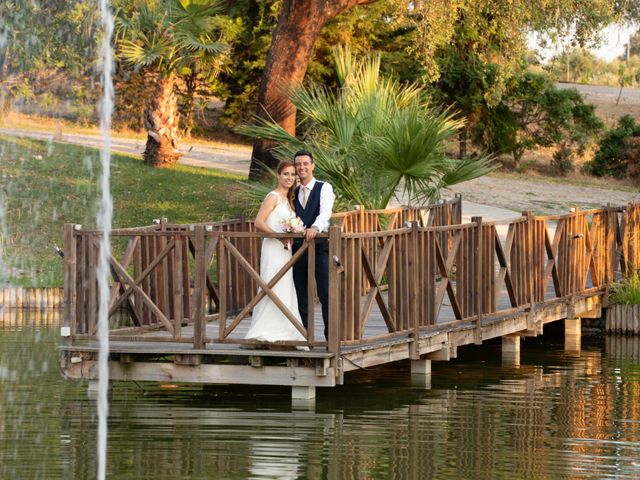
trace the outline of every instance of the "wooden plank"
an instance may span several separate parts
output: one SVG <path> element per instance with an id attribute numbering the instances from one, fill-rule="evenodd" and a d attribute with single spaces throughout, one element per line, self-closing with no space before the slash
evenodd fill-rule
<path id="1" fill-rule="evenodd" d="M 93 235 L 88 234 L 86 246 L 87 250 L 86 254 L 87 268 L 86 273 L 87 277 L 84 279 L 87 285 L 86 292 L 86 298 L 87 332 L 93 333 L 97 331 L 97 318 L 98 302 L 96 265 L 101 246 Z"/>
<path id="2" fill-rule="evenodd" d="M 267 366 L 256 368 L 248 365 L 203 364 L 197 365 L 178 365 L 172 362 L 134 362 L 124 365 L 119 362 L 109 362 L 109 378 L 116 381 L 136 381 L 177 382 L 211 384 L 239 384 L 332 387 L 336 385 L 334 368 L 329 368 L 326 375 L 317 375 L 315 366 L 311 367 L 291 367 Z M 85 361 L 80 364 L 73 364 L 65 373 L 71 378 L 97 379 L 97 361 Z"/>
<path id="3" fill-rule="evenodd" d="M 360 246 L 360 256 L 365 276 L 369 281 L 370 287 L 365 299 L 362 315 L 359 319 L 359 327 L 356 331 L 361 332 L 358 338 L 361 337 L 370 314 L 374 299 L 376 300 L 380 309 L 386 324 L 390 332 L 396 331 L 396 325 L 393 317 L 380 293 L 380 282 L 385 271 L 385 267 L 389 259 L 394 243 L 394 236 L 389 236 L 386 240 L 374 271 L 371 266 L 369 259 L 361 243 Z"/>
<path id="4" fill-rule="evenodd" d="M 330 301 L 329 306 L 329 326 L 328 351 L 336 355 L 332 360 L 332 366 L 338 375 L 338 370 L 337 357 L 340 352 L 340 325 L 341 321 L 340 314 L 340 304 L 333 299 L 339 298 L 339 287 L 340 283 L 339 278 L 342 274 L 342 266 L 335 261 L 341 249 L 341 233 L 338 227 L 329 227 L 329 297 Z"/>
<path id="5" fill-rule="evenodd" d="M 205 310 L 204 306 L 205 302 L 206 276 L 207 264 L 205 258 L 205 247 L 204 226 L 199 225 L 195 227 L 193 243 L 194 245 L 194 287 L 192 297 L 192 302 L 193 306 L 191 314 L 191 320 L 194 326 L 194 332 L 193 343 L 194 349 L 202 349 L 205 343 L 204 338 L 205 328 L 204 324 L 205 320 Z"/>
<path id="6" fill-rule="evenodd" d="M 133 237 L 129 239 L 127 247 L 121 263 L 126 270 L 129 266 L 133 258 L 133 254 L 138 243 L 140 237 Z M 111 289 L 109 305 L 110 309 L 114 303 L 121 288 L 121 283 L 114 279 Z"/>
<path id="7" fill-rule="evenodd" d="M 86 270 L 87 264 L 86 253 L 86 235 L 78 232 L 76 236 L 76 244 L 77 248 L 76 255 L 76 273 L 75 277 L 77 282 L 76 289 L 76 328 L 75 333 L 88 333 L 86 326 L 86 286 Z"/>
<path id="8" fill-rule="evenodd" d="M 146 269 L 137 276 L 135 278 L 134 283 L 137 285 L 143 283 L 146 278 L 152 273 L 155 267 L 162 262 L 162 261 L 175 246 L 175 240 L 171 240 L 171 242 L 165 247 L 161 253 L 157 255 L 151 263 L 147 265 Z M 114 304 L 109 310 L 109 316 L 111 316 L 134 291 L 131 289 L 126 289 Z M 112 263 L 117 261 L 112 255 Z M 126 271 L 126 267 L 121 266 L 122 270 Z M 144 323 L 149 325 L 149 322 Z"/>
<path id="9" fill-rule="evenodd" d="M 217 248 L 218 237 L 213 237 L 209 242 L 206 249 L 205 256 L 205 261 L 207 268 L 211 265 L 212 260 Z M 219 296 L 214 284 L 207 271 L 206 280 L 206 284 L 207 288 L 211 301 L 217 306 L 219 302 Z M 252 258 L 251 255 L 251 249 L 249 249 L 248 258 Z M 244 288 L 248 290 L 248 286 L 245 280 Z M 246 239 L 250 242 L 252 239 Z"/>
<path id="10" fill-rule="evenodd" d="M 183 271 L 182 276 L 184 285 L 183 296 L 184 318 L 191 318 L 191 279 L 189 257 L 189 244 L 191 240 L 189 236 L 183 236 L 184 239 L 182 243 L 183 252 L 182 253 L 182 265 Z"/>
<path id="11" fill-rule="evenodd" d="M 70 336 L 63 339 L 66 346 L 72 342 L 72 337 L 77 331 L 76 312 L 77 290 L 77 282 L 76 275 L 77 271 L 76 258 L 77 249 L 76 242 L 76 238 L 74 234 L 74 224 L 65 224 L 63 233 L 64 237 L 64 288 L 63 293 L 64 297 L 63 304 L 64 311 L 63 326 L 68 327 L 70 332 Z"/>
<path id="12" fill-rule="evenodd" d="M 218 276 L 218 282 L 219 302 L 218 306 L 219 318 L 218 339 L 219 341 L 223 340 L 226 336 L 227 306 L 227 300 L 228 296 L 227 291 L 228 287 L 227 280 L 228 282 L 227 274 L 228 258 L 226 254 L 226 237 L 220 236 L 218 242 L 217 268 Z"/>
<path id="13" fill-rule="evenodd" d="M 472 217 L 471 221 L 476 223 L 475 239 L 474 246 L 475 269 L 473 295 L 473 303 L 475 311 L 473 312 L 476 316 L 476 327 L 474 331 L 474 343 L 478 344 L 482 343 L 481 332 L 482 304 L 481 287 L 484 280 L 485 282 L 487 278 L 483 278 L 483 268 L 482 270 L 483 260 L 482 238 L 483 232 L 482 217 Z"/>
<path id="14" fill-rule="evenodd" d="M 133 257 L 134 275 L 137 278 L 143 270 L 142 267 L 142 248 L 141 239 L 139 238 L 134 249 Z M 142 318 L 142 300 L 138 293 L 134 293 L 134 297 L 136 317 L 139 319 L 140 326 L 143 323 Z M 114 275 L 114 279 L 118 279 L 117 275 Z"/>
<path id="15" fill-rule="evenodd" d="M 419 270 L 420 266 L 419 257 L 420 251 L 419 244 L 421 236 L 418 230 L 418 225 L 417 221 L 412 221 L 412 231 L 410 235 L 410 241 L 408 253 L 409 263 L 409 290 L 408 295 L 410 316 L 409 321 L 409 328 L 413 330 L 412 335 L 414 341 L 410 343 L 410 350 L 409 355 L 411 359 L 416 360 L 420 359 L 420 354 L 417 348 L 417 341 L 420 331 L 420 305 L 418 295 L 420 277 Z"/>
<path id="16" fill-rule="evenodd" d="M 495 249 L 496 255 L 500 269 L 498 275 L 497 285 L 502 285 L 503 281 L 506 286 L 511 305 L 512 306 L 517 306 L 518 304 L 516 296 L 516 292 L 513 284 L 507 259 L 511 254 L 511 250 L 513 243 L 513 237 L 515 233 L 515 227 L 510 224 L 505 243 L 504 251 L 498 235 L 494 235 L 495 241 Z M 499 303 L 499 299 L 500 289 L 496 287 L 494 301 L 496 305 Z"/>
<path id="17" fill-rule="evenodd" d="M 315 309 L 316 287 L 316 273 L 315 269 L 316 261 L 316 241 L 314 240 L 310 242 L 304 242 L 307 252 L 307 270 L 308 274 L 307 281 L 308 288 L 307 295 L 308 300 L 307 309 L 307 330 L 306 335 L 308 342 L 312 344 L 315 340 Z M 291 263 L 295 262 L 292 257 Z M 298 250 L 304 250 L 304 248 Z"/>
<path id="18" fill-rule="evenodd" d="M 173 325 L 169 321 L 144 291 L 136 283 L 122 267 L 112 255 L 110 261 L 113 268 L 119 278 L 120 281 L 127 284 L 139 294 L 142 300 L 149 310 L 151 312 L 155 314 L 158 319 L 171 334 L 173 334 Z"/>

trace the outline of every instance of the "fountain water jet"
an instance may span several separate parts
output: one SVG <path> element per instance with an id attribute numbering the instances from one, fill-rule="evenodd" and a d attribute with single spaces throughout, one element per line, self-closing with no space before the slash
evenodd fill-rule
<path id="1" fill-rule="evenodd" d="M 100 180 L 101 201 L 98 216 L 98 227 L 104 231 L 101 240 L 98 268 L 99 302 L 98 333 L 100 347 L 99 356 L 98 409 L 98 466 L 97 479 L 104 480 L 106 473 L 107 420 L 108 414 L 108 392 L 109 376 L 108 367 L 109 345 L 108 313 L 109 303 L 109 269 L 110 250 L 109 239 L 111 230 L 113 210 L 113 204 L 110 192 L 110 175 L 111 121 L 114 93 L 112 77 L 113 52 L 111 46 L 114 25 L 112 15 L 107 0 L 100 0 L 101 17 L 104 30 L 101 52 L 102 66 L 102 81 L 103 93 L 100 111 L 100 124 L 103 142 L 100 154 L 102 169 Z"/>

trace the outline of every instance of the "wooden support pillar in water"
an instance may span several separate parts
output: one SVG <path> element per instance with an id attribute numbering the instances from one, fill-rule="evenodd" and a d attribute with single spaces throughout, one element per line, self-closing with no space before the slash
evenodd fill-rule
<path id="1" fill-rule="evenodd" d="M 521 337 L 517 334 L 513 334 L 511 335 L 507 335 L 502 337 L 502 363 L 506 365 L 512 365 L 516 366 L 520 365 L 520 343 Z"/>
<path id="2" fill-rule="evenodd" d="M 425 358 L 421 358 L 417 360 L 411 360 L 411 375 L 431 375 L 431 360 Z"/>
<path id="3" fill-rule="evenodd" d="M 316 395 L 316 386 L 291 386 L 291 394 L 292 400 L 308 400 L 315 399 Z"/>
<path id="4" fill-rule="evenodd" d="M 90 379 L 88 382 L 87 393 L 88 397 L 92 400 L 97 400 L 98 396 L 99 388 L 99 380 L 97 379 Z M 112 386 L 111 382 L 109 382 L 108 387 L 108 395 L 109 393 L 110 395 Z"/>
<path id="5" fill-rule="evenodd" d="M 427 389 L 431 389 L 431 360 L 424 357 L 417 360 L 411 360 L 411 384 L 414 386 L 421 387 Z"/>
<path id="6" fill-rule="evenodd" d="M 564 320 L 565 332 L 565 352 L 580 352 L 581 348 L 581 318 L 573 318 Z"/>

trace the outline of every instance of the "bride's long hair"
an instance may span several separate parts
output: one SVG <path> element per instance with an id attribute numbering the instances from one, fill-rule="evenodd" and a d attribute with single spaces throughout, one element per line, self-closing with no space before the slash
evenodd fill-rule
<path id="1" fill-rule="evenodd" d="M 281 160 L 278 165 L 276 170 L 278 175 L 286 168 L 293 167 L 295 172 L 295 163 L 291 160 Z M 297 184 L 294 183 L 289 189 L 287 193 L 287 198 L 292 209 L 294 209 L 294 201 L 295 195 L 294 191 Z"/>

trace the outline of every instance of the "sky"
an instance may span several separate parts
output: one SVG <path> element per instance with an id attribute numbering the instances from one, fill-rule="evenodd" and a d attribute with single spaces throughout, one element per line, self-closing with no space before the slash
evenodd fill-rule
<path id="1" fill-rule="evenodd" d="M 600 49 L 593 50 L 594 54 L 598 57 L 609 61 L 625 53 L 625 44 L 627 43 L 630 36 L 635 30 L 636 28 L 615 26 L 611 26 L 602 33 L 605 41 Z"/>
<path id="2" fill-rule="evenodd" d="M 623 54 L 627 42 L 631 34 L 637 30 L 637 26 L 628 26 L 612 25 L 603 30 L 602 35 L 602 43 L 600 47 L 591 50 L 596 56 L 605 60 L 610 61 Z M 536 43 L 535 36 L 529 36 L 529 45 L 538 50 L 544 60 L 548 60 L 553 56 L 562 52 L 564 49 L 562 45 L 558 45 L 554 48 L 546 49 L 538 49 Z"/>

